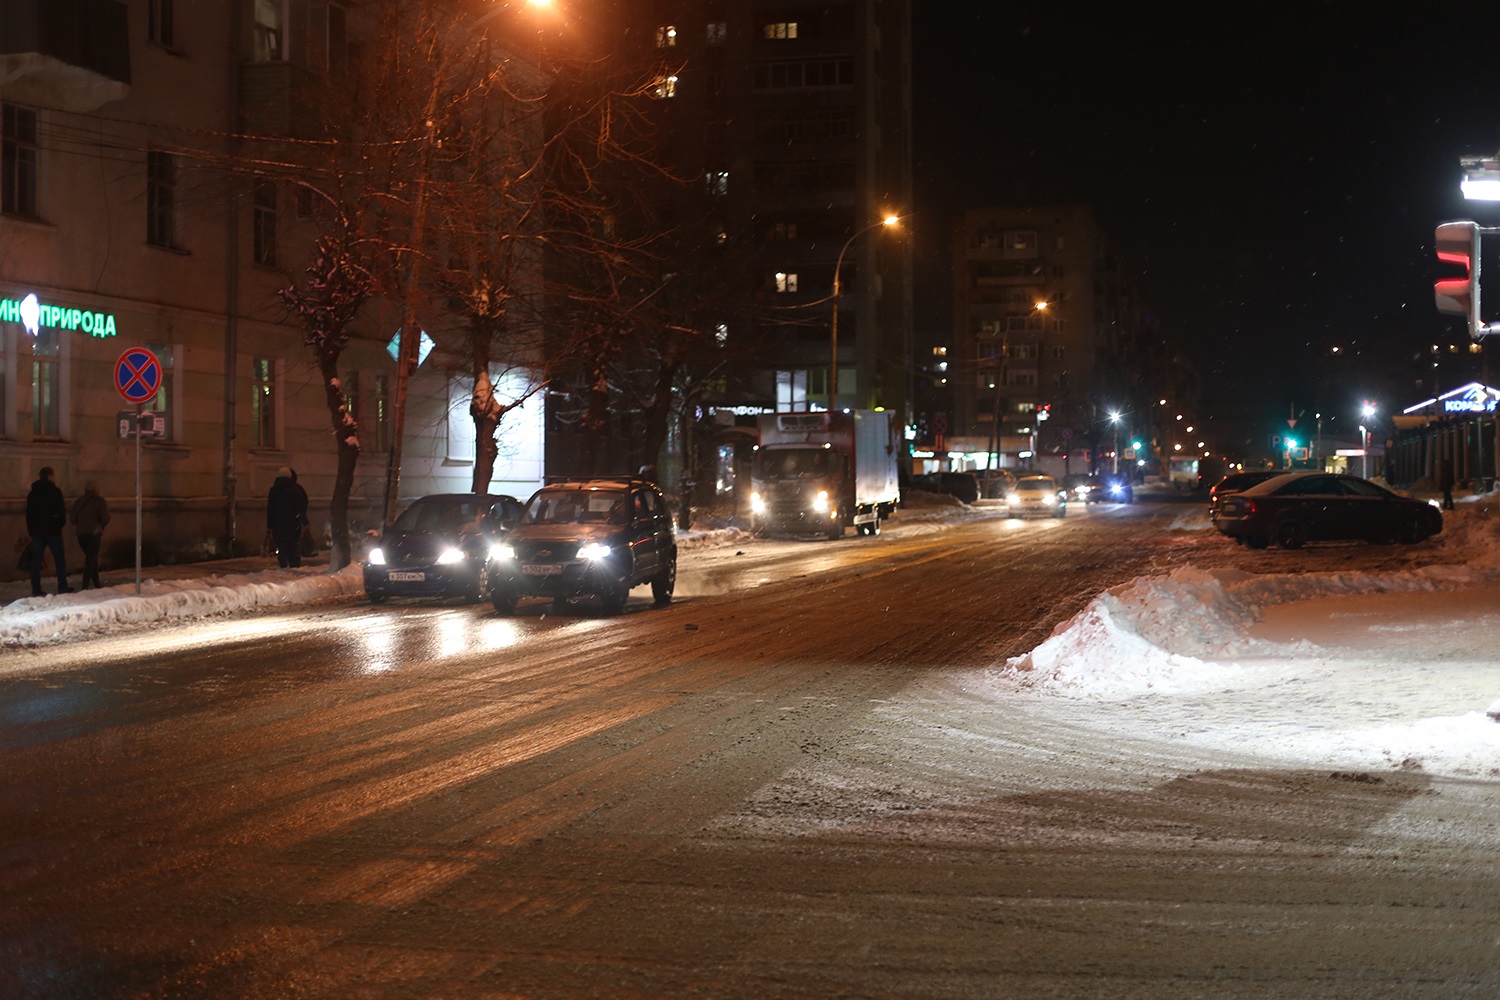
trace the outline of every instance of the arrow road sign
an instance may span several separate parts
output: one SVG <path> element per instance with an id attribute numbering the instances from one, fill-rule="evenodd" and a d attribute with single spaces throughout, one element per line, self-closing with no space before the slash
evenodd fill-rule
<path id="1" fill-rule="evenodd" d="M 162 366 L 156 355 L 147 348 L 129 348 L 120 356 L 115 368 L 115 386 L 122 397 L 129 403 L 141 404 L 149 401 L 156 395 L 162 380 Z"/>

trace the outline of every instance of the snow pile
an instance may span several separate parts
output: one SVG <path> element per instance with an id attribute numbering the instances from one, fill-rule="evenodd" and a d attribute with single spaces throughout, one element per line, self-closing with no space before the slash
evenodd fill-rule
<path id="1" fill-rule="evenodd" d="M 357 564 L 333 574 L 309 569 L 280 569 L 254 573 L 159 581 L 143 581 L 137 596 L 134 583 L 55 596 L 17 600 L 0 610 L 0 644 L 32 645 L 80 635 L 106 626 L 133 625 L 281 605 L 300 605 L 319 600 L 363 593 L 362 570 Z"/>

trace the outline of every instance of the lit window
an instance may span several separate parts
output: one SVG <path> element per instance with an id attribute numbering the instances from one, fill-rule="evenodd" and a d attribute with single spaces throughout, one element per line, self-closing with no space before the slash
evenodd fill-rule
<path id="1" fill-rule="evenodd" d="M 780 293 L 793 293 L 798 291 L 798 273 L 776 272 L 775 278 L 776 291 Z"/>
<path id="2" fill-rule="evenodd" d="M 175 247 L 175 210 L 177 169 L 176 158 L 171 154 L 155 150 L 147 152 L 147 197 L 146 201 L 147 221 L 147 243 L 156 247 L 171 248 Z"/>
<path id="3" fill-rule="evenodd" d="M 676 46 L 677 30 L 675 26 L 671 25 L 659 26 L 656 30 L 656 46 L 659 48 L 670 48 Z"/>
<path id="4" fill-rule="evenodd" d="M 709 45 L 722 45 L 726 43 L 727 39 L 727 22 L 709 22 L 707 25 L 706 37 Z"/>
<path id="5" fill-rule="evenodd" d="M 715 332 L 715 337 L 716 341 L 719 345 L 723 345 L 727 343 L 729 339 L 729 330 L 727 325 L 722 323 L 717 325 Z"/>
<path id="6" fill-rule="evenodd" d="M 1035 252 L 1037 248 L 1037 235 L 1035 231 L 1008 231 L 1005 235 L 1006 250 Z"/>
<path id="7" fill-rule="evenodd" d="M 254 187 L 253 206 L 253 259 L 256 264 L 273 267 L 277 265 L 277 242 L 278 202 L 276 185 L 269 181 L 257 181 Z"/>
<path id="8" fill-rule="evenodd" d="M 763 37 L 767 39 L 780 40 L 797 38 L 797 32 L 798 26 L 797 22 L 774 22 L 763 25 Z"/>
<path id="9" fill-rule="evenodd" d="M 706 188 L 711 195 L 720 196 L 726 195 L 729 181 L 729 171 L 714 170 L 706 172 L 705 177 Z"/>
<path id="10" fill-rule="evenodd" d="M 658 99 L 666 99 L 675 97 L 678 78 L 676 75 L 666 75 L 658 77 L 651 94 Z"/>
<path id="11" fill-rule="evenodd" d="M 477 455 L 477 428 L 470 411 L 473 397 L 474 379 L 457 376 L 449 380 L 449 402 L 447 414 L 447 435 L 446 458 L 449 462 L 474 462 Z"/>
<path id="12" fill-rule="evenodd" d="M 9 215 L 35 217 L 37 213 L 38 148 L 37 143 L 37 120 L 35 112 L 10 105 L 3 105 L 3 127 L 0 131 L 0 210 Z"/>
<path id="13" fill-rule="evenodd" d="M 143 405 L 145 410 L 154 411 L 157 415 L 158 433 L 157 440 L 169 441 L 173 438 L 172 428 L 174 412 L 175 379 L 174 374 L 176 349 L 173 345 L 157 344 L 146 345 L 159 360 L 161 371 L 161 380 L 156 394 L 149 402 Z"/>
<path id="14" fill-rule="evenodd" d="M 254 0 L 254 12 L 253 59 L 264 62 L 284 60 L 286 54 L 284 31 L 286 21 L 284 4 L 286 0 Z"/>
<path id="15" fill-rule="evenodd" d="M 60 365 L 61 355 L 60 335 L 56 329 L 43 327 L 32 342 L 32 432 L 34 438 L 60 439 L 62 435 L 60 405 L 61 383 Z"/>
<path id="16" fill-rule="evenodd" d="M 376 453 L 385 454 L 390 448 L 390 430 L 391 418 L 389 392 L 389 376 L 385 374 L 376 374 L 374 382 L 374 410 L 375 426 L 374 441 Z"/>
<path id="17" fill-rule="evenodd" d="M 273 359 L 255 358 L 252 363 L 252 388 L 251 408 L 252 430 L 251 446 L 258 448 L 277 448 L 276 363 Z"/>

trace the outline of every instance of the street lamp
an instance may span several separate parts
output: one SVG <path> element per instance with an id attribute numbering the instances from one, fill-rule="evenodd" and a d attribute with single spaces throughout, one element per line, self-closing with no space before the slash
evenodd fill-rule
<path id="1" fill-rule="evenodd" d="M 1366 424 L 1362 423 L 1359 428 L 1362 436 L 1362 478 L 1368 479 L 1368 468 L 1369 432 Z M 1376 412 L 1376 407 L 1368 401 L 1364 401 L 1361 410 L 1361 416 L 1367 423 L 1371 422 Z"/>
<path id="2" fill-rule="evenodd" d="M 1120 445 L 1119 428 L 1121 420 L 1121 414 L 1117 411 L 1111 411 L 1109 414 L 1109 419 L 1113 426 L 1114 438 L 1113 472 L 1118 475 L 1119 467 L 1119 455 Z"/>
<path id="3" fill-rule="evenodd" d="M 840 274 L 842 262 L 846 253 L 855 240 L 866 232 L 883 227 L 893 227 L 899 223 L 900 217 L 894 214 L 889 214 L 880 220 L 858 230 L 847 239 L 837 257 L 832 286 L 831 341 L 831 365 L 829 381 L 829 410 L 834 411 L 836 407 L 838 372 L 838 302 L 840 294 Z"/>

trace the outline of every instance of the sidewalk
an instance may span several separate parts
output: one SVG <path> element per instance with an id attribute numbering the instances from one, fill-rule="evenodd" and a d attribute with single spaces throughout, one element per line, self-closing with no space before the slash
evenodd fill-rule
<path id="1" fill-rule="evenodd" d="M 192 580 L 259 573 L 278 570 L 275 556 L 255 556 L 170 565 L 143 566 L 140 577 L 143 589 L 148 582 Z M 127 588 L 124 592 L 133 595 L 136 574 L 133 566 L 100 570 L 100 580 L 104 589 Z M 31 597 L 31 584 L 28 576 L 18 580 L 0 581 L 0 608 L 22 599 Z M 303 570 L 328 571 L 328 556 L 327 552 L 303 560 Z M 79 590 L 81 566 L 69 565 L 68 584 L 75 588 L 74 599 L 94 592 Z M 57 578 L 50 568 L 42 577 L 43 588 L 49 596 L 57 595 Z"/>

